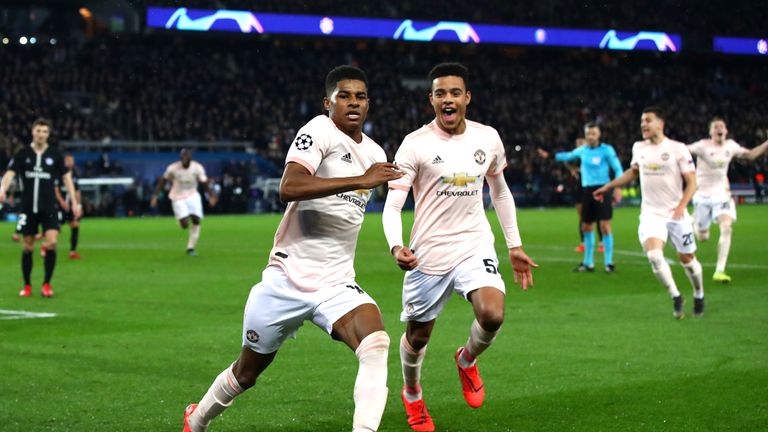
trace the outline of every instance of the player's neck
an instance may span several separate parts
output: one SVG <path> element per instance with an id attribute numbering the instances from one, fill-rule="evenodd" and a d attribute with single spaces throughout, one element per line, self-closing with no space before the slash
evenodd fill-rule
<path id="1" fill-rule="evenodd" d="M 46 142 L 39 144 L 36 142 L 32 142 L 31 146 L 34 151 L 38 153 L 43 153 L 48 147 L 48 143 Z"/>
<path id="2" fill-rule="evenodd" d="M 467 126 L 466 127 L 466 122 L 467 121 L 463 120 L 457 124 L 455 128 L 451 129 L 447 128 L 438 121 L 437 124 L 440 129 L 444 132 L 450 135 L 459 135 L 463 134 L 466 130 Z"/>
<path id="3" fill-rule="evenodd" d="M 659 144 L 665 140 L 666 138 L 666 136 L 662 133 L 661 133 L 651 137 L 649 140 L 652 144 Z"/>

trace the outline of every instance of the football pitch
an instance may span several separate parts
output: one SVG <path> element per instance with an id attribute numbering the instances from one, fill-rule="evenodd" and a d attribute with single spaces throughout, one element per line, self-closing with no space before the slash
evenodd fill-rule
<path id="1" fill-rule="evenodd" d="M 477 411 L 468 407 L 463 399 L 452 355 L 466 340 L 472 318 L 470 305 L 455 296 L 438 319 L 423 368 L 424 398 L 439 431 L 762 431 L 768 426 L 768 261 L 766 257 L 768 206 L 740 205 L 728 270 L 734 281 L 729 286 L 711 283 L 716 254 L 717 227 L 710 242 L 699 243 L 698 256 L 704 267 L 707 308 L 703 318 L 693 318 L 691 288 L 679 263 L 671 267 L 686 301 L 684 321 L 673 320 L 671 298 L 655 279 L 637 241 L 637 208 L 617 209 L 614 221 L 617 273 L 603 273 L 601 254 L 596 254 L 597 272 L 589 274 L 571 273 L 581 256 L 572 250 L 578 244 L 576 215 L 573 209 L 519 210 L 518 217 L 525 249 L 541 265 L 535 272 L 535 286 L 525 293 L 512 283 L 511 270 L 495 216 L 490 215 L 507 290 L 506 321 L 494 345 L 479 360 L 486 387 L 486 404 Z M 250 287 L 260 280 L 280 215 L 212 216 L 204 220 L 197 258 L 184 255 L 186 236 L 171 218 L 125 219 L 85 219 L 81 229 L 81 261 L 66 259 L 70 228 L 64 226 L 59 246 L 59 260 L 53 282 L 56 298 L 44 300 L 39 293 L 43 270 L 42 260 L 35 254 L 32 298 L 20 298 L 20 245 L 11 242 L 12 224 L 0 224 L 0 399 L 1 431 L 182 431 L 182 411 L 188 403 L 197 402 L 213 380 L 239 354 L 242 312 Z M 212 425 L 210 431 L 351 431 L 353 385 L 357 368 L 355 354 L 308 322 L 281 350 L 271 368 Z M 397 344 L 404 327 L 399 321 L 402 273 L 388 255 L 379 214 L 367 214 L 357 247 L 357 282 L 379 302 L 392 343 L 389 360 L 389 398 L 380 431 L 408 431 L 399 394 L 402 384 Z M 675 258 L 669 245 L 666 256 Z M 406 227 L 413 215 L 405 214 Z"/>

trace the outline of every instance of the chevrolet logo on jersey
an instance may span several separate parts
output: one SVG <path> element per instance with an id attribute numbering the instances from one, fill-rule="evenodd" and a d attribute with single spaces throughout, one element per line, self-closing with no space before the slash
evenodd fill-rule
<path id="1" fill-rule="evenodd" d="M 648 164 L 644 165 L 644 168 L 651 171 L 657 171 L 661 169 L 661 166 L 656 164 Z"/>
<path id="2" fill-rule="evenodd" d="M 454 173 L 453 177 L 442 176 L 442 184 L 452 184 L 457 187 L 465 187 L 469 184 L 473 184 L 478 180 L 478 176 L 469 176 L 465 173 Z"/>

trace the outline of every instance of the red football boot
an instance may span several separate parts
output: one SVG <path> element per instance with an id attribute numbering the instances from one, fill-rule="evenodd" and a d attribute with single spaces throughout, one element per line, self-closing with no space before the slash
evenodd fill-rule
<path id="1" fill-rule="evenodd" d="M 405 408 L 408 424 L 411 429 L 415 431 L 426 432 L 431 432 L 435 431 L 434 423 L 426 408 L 424 401 L 422 399 L 412 402 L 408 401 L 405 396 L 405 387 L 401 394 Z"/>
<path id="2" fill-rule="evenodd" d="M 50 284 L 51 283 L 44 283 L 42 287 L 41 292 L 42 296 L 45 297 L 50 298 L 54 296 L 54 293 Z"/>
<path id="3" fill-rule="evenodd" d="M 462 387 L 463 394 L 466 401 L 471 407 L 476 408 L 480 407 L 483 403 L 485 394 L 484 385 L 479 373 L 476 362 L 473 366 L 467 368 L 463 368 L 458 360 L 464 347 L 459 347 L 456 353 L 455 358 Z"/>

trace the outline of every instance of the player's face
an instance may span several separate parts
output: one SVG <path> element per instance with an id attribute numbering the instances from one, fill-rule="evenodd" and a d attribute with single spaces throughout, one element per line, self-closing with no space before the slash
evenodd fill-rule
<path id="1" fill-rule="evenodd" d="M 33 142 L 40 145 L 47 143 L 50 133 L 49 127 L 44 125 L 38 125 L 33 127 L 32 132 Z"/>
<path id="2" fill-rule="evenodd" d="M 368 112 L 369 106 L 369 102 L 366 84 L 362 80 L 342 80 L 338 82 L 336 88 L 331 95 L 324 99 L 324 103 L 325 109 L 329 111 L 329 116 L 338 128 L 354 139 L 357 140 L 361 139 L 362 128 Z"/>
<path id="3" fill-rule="evenodd" d="M 726 139 L 728 131 L 725 122 L 720 120 L 715 121 L 711 122 L 709 131 L 711 139 L 716 142 L 721 143 Z"/>
<path id="4" fill-rule="evenodd" d="M 64 161 L 64 163 L 67 168 L 71 169 L 73 168 L 75 164 L 74 161 L 74 157 L 70 156 L 65 156 Z"/>
<path id="5" fill-rule="evenodd" d="M 190 152 L 186 151 L 182 151 L 180 155 L 180 159 L 182 163 L 182 166 L 186 168 L 187 167 L 191 164 L 192 156 Z"/>
<path id="6" fill-rule="evenodd" d="M 643 139 L 650 139 L 657 136 L 663 132 L 664 123 L 653 111 L 648 113 L 643 113 L 641 117 L 641 130 Z"/>
<path id="7" fill-rule="evenodd" d="M 445 131 L 451 134 L 462 134 L 466 128 L 465 119 L 466 109 L 470 102 L 471 98 L 471 93 L 466 90 L 464 79 L 457 76 L 443 76 L 433 80 L 429 99 L 433 107 L 435 113 L 438 126 Z"/>
<path id="8" fill-rule="evenodd" d="M 596 127 L 585 128 L 585 139 L 587 144 L 592 147 L 599 145 L 600 133 L 600 129 Z"/>

